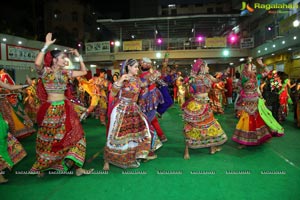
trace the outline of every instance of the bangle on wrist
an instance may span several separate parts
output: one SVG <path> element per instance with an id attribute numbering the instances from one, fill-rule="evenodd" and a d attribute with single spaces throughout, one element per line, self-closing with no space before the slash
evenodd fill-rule
<path id="1" fill-rule="evenodd" d="M 78 56 L 79 62 L 83 62 L 83 59 L 81 55 Z"/>
<path id="2" fill-rule="evenodd" d="M 41 50 L 42 53 L 45 53 L 49 46 L 48 45 L 44 45 L 44 46 Z"/>
<path id="3" fill-rule="evenodd" d="M 23 85 L 22 84 L 22 89 L 29 87 L 29 85 L 27 84 Z"/>

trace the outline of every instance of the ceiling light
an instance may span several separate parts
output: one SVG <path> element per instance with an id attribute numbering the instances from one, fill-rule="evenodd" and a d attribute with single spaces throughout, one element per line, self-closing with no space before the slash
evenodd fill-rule
<path id="1" fill-rule="evenodd" d="M 298 27 L 300 23 L 298 19 L 297 19 L 293 21 L 293 25 L 294 27 Z"/>
<path id="2" fill-rule="evenodd" d="M 115 41 L 115 46 L 119 47 L 120 45 L 120 41 Z"/>

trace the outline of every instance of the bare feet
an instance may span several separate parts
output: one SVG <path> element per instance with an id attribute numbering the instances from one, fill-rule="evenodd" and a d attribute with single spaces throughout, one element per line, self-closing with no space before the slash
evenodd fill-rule
<path id="1" fill-rule="evenodd" d="M 105 171 L 109 171 L 109 163 L 108 162 L 104 162 L 103 170 Z"/>
<path id="2" fill-rule="evenodd" d="M 167 138 L 164 134 L 160 137 L 160 141 L 163 142 L 167 142 L 169 140 Z"/>
<path id="3" fill-rule="evenodd" d="M 216 154 L 214 153 L 221 151 L 222 148 L 219 146 L 212 146 L 210 149 L 210 153 L 212 154 Z"/>
<path id="4" fill-rule="evenodd" d="M 189 150 L 187 145 L 186 145 L 184 153 L 184 159 L 186 160 L 190 159 Z"/>
<path id="5" fill-rule="evenodd" d="M 216 152 L 216 148 L 213 146 L 211 146 L 210 149 L 210 154 L 215 154 Z"/>
<path id="6" fill-rule="evenodd" d="M 157 155 L 153 152 L 151 150 L 147 156 L 146 160 L 152 160 L 157 158 Z"/>
<path id="7" fill-rule="evenodd" d="M 81 168 L 77 168 L 79 169 L 76 169 L 76 176 L 86 175 L 90 174 L 95 170 L 93 169 L 89 169 L 89 170 Z"/>
<path id="8" fill-rule="evenodd" d="M 0 174 L 0 184 L 7 183 L 8 182 L 7 178 L 6 180 L 2 174 Z"/>
<path id="9" fill-rule="evenodd" d="M 216 146 L 216 152 L 218 152 L 222 150 L 222 147 L 218 146 Z"/>

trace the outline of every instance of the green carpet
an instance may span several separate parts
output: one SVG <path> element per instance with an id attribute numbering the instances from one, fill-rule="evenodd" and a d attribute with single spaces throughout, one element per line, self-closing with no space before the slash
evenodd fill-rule
<path id="1" fill-rule="evenodd" d="M 83 125 L 86 133 L 87 143 L 87 154 L 85 168 L 94 168 L 96 174 L 79 177 L 67 174 L 63 175 L 47 174 L 41 179 L 33 175 L 19 174 L 28 171 L 35 160 L 35 135 L 20 141 L 29 155 L 10 171 L 6 171 L 5 177 L 9 179 L 9 183 L 0 185 L 0 200 L 30 199 L 32 200 L 89 199 L 173 199 L 221 199 L 239 200 L 278 199 L 300 199 L 300 130 L 295 127 L 292 117 L 292 111 L 284 124 L 285 136 L 278 138 L 273 138 L 267 143 L 261 146 L 238 150 L 235 142 L 231 141 L 231 137 L 237 122 L 232 107 L 225 110 L 225 115 L 215 115 L 228 136 L 228 142 L 223 145 L 223 150 L 213 155 L 209 155 L 209 149 L 190 150 L 191 160 L 183 160 L 184 143 L 182 131 L 183 123 L 180 110 L 176 104 L 165 113 L 160 121 L 161 126 L 168 138 L 168 142 L 157 152 L 158 159 L 144 163 L 138 168 L 125 170 L 111 165 L 109 174 L 103 174 L 102 168 L 103 164 L 103 149 L 105 142 L 105 129 L 97 120 L 89 118 Z"/>

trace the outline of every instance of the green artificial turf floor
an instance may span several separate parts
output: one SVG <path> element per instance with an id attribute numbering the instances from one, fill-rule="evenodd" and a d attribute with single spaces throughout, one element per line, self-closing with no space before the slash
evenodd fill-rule
<path id="1" fill-rule="evenodd" d="M 85 168 L 95 168 L 94 174 L 78 177 L 73 174 L 47 174 L 42 178 L 26 174 L 31 167 L 35 160 L 35 134 L 21 141 L 28 155 L 10 171 L 5 172 L 4 176 L 9 179 L 8 183 L 0 185 L 0 200 L 36 200 L 54 200 L 115 199 L 149 199 L 153 200 L 164 199 L 214 199 L 247 200 L 270 199 L 274 200 L 281 199 L 300 199 L 300 129 L 295 127 L 291 111 L 287 120 L 283 125 L 285 129 L 285 137 L 275 137 L 263 145 L 239 150 L 236 143 L 232 141 L 231 137 L 237 122 L 232 107 L 226 108 L 224 115 L 215 115 L 228 136 L 228 140 L 223 146 L 222 151 L 213 155 L 209 155 L 209 149 L 202 149 L 190 150 L 191 160 L 183 160 L 184 144 L 182 131 L 183 123 L 178 105 L 174 105 L 159 120 L 162 128 L 168 138 L 168 142 L 164 144 L 162 148 L 157 151 L 158 158 L 142 164 L 139 168 L 125 170 L 111 165 L 108 173 L 102 172 L 103 162 L 103 149 L 105 142 L 105 129 L 96 119 L 88 118 L 83 124 L 87 140 L 87 151 Z"/>

